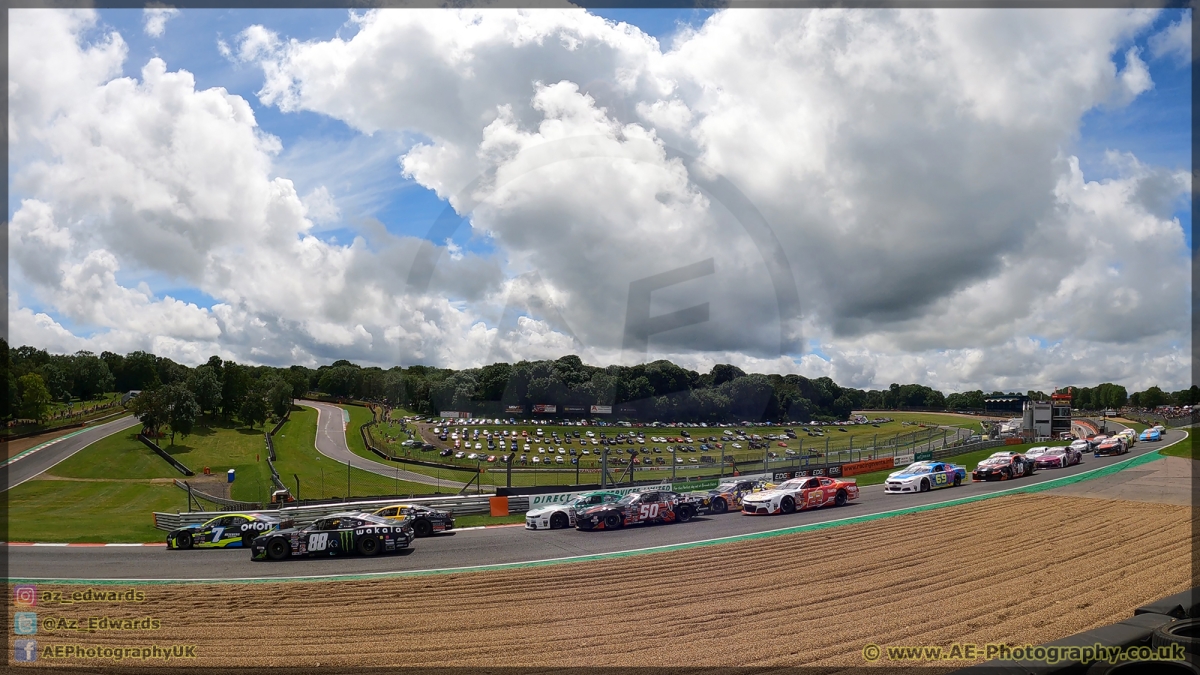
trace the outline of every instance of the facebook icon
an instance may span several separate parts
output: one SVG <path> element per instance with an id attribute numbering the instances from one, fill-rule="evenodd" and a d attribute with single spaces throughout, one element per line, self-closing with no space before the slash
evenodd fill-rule
<path id="1" fill-rule="evenodd" d="M 37 640 L 14 640 L 14 661 L 21 662 L 31 662 L 37 660 Z"/>

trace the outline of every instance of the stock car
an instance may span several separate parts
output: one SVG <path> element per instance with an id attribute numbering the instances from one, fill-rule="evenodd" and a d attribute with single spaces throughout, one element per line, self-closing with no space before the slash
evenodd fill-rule
<path id="1" fill-rule="evenodd" d="M 1097 445 L 1093 453 L 1093 457 L 1114 456 L 1119 456 L 1128 452 L 1128 447 L 1123 438 L 1117 437 L 1112 437 Z"/>
<path id="2" fill-rule="evenodd" d="M 899 471 L 890 474 L 885 481 L 885 493 L 899 494 L 904 493 L 924 492 L 934 489 L 959 486 L 966 478 L 966 467 L 938 461 L 920 461 L 912 464 Z"/>
<path id="3" fill-rule="evenodd" d="M 1140 433 L 1138 440 L 1141 441 L 1153 442 L 1161 440 L 1161 432 L 1156 428 L 1147 428 Z"/>
<path id="4" fill-rule="evenodd" d="M 647 491 L 628 494 L 616 502 L 589 507 L 577 513 L 576 528 L 580 530 L 610 530 L 641 523 L 663 523 L 686 522 L 696 515 L 701 503 L 694 498 L 671 491 Z"/>
<path id="5" fill-rule="evenodd" d="M 742 513 L 749 515 L 768 515 L 820 507 L 831 503 L 840 507 L 859 496 L 859 489 L 854 479 L 845 480 L 826 477 L 798 477 L 783 482 L 773 488 L 752 494 L 743 498 Z"/>
<path id="6" fill-rule="evenodd" d="M 619 501 L 624 495 L 612 492 L 597 491 L 581 494 L 567 502 L 539 507 L 526 513 L 526 529 L 558 529 L 576 526 L 578 512 L 593 506 L 608 504 Z"/>
<path id="7" fill-rule="evenodd" d="M 1050 450 L 1050 446 L 1036 446 L 1028 449 L 1024 453 L 1027 459 L 1030 459 L 1036 461 L 1036 459 Z"/>
<path id="8" fill-rule="evenodd" d="M 1046 452 L 1036 457 L 1034 462 L 1037 469 L 1060 468 L 1080 464 L 1082 457 L 1082 451 L 1073 445 L 1048 448 Z"/>
<path id="9" fill-rule="evenodd" d="M 1028 459 L 1020 453 L 1013 451 L 999 451 L 980 462 L 972 474 L 972 482 L 978 482 L 992 480 L 1005 480 L 1033 474 L 1036 469 L 1033 461 Z"/>
<path id="10" fill-rule="evenodd" d="M 185 550 L 195 548 L 247 548 L 256 536 L 278 529 L 282 523 L 278 517 L 252 513 L 248 514 L 230 514 L 217 517 L 202 524 L 193 524 L 169 532 L 166 539 L 168 549 Z"/>
<path id="11" fill-rule="evenodd" d="M 743 499 L 748 495 L 764 489 L 766 483 L 756 480 L 731 480 L 719 484 L 716 488 L 705 493 L 694 493 L 701 501 L 702 505 L 715 514 L 726 513 L 731 507 L 740 510 L 742 506 Z"/>
<path id="12" fill-rule="evenodd" d="M 356 553 L 366 556 L 373 556 L 381 551 L 394 552 L 407 548 L 414 538 L 413 528 L 406 522 L 398 522 L 361 512 L 344 512 L 322 517 L 305 527 L 280 529 L 255 538 L 251 544 L 252 560 L 282 560 L 293 556 L 336 555 Z"/>
<path id="13" fill-rule="evenodd" d="M 443 532 L 452 530 L 455 523 L 452 512 L 414 504 L 404 504 L 384 507 L 374 511 L 372 515 L 392 521 L 408 521 L 416 537 L 424 537 L 429 536 L 436 532 Z"/>

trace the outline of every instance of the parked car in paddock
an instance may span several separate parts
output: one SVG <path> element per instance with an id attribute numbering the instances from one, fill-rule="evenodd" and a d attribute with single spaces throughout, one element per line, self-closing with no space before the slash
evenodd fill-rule
<path id="1" fill-rule="evenodd" d="M 700 502 L 694 498 L 672 491 L 646 491 L 626 495 L 616 502 L 587 508 L 577 513 L 576 528 L 580 530 L 611 530 L 642 523 L 662 523 L 687 522 L 698 513 Z"/>
<path id="2" fill-rule="evenodd" d="M 185 550 L 196 548 L 247 548 L 256 536 L 276 530 L 285 524 L 278 517 L 254 513 L 247 514 L 230 514 L 217 517 L 200 524 L 189 525 L 169 532 L 166 539 L 168 549 Z"/>
<path id="3" fill-rule="evenodd" d="M 1033 462 L 1020 453 L 1013 451 L 1000 451 L 981 461 L 972 473 L 972 481 L 977 482 L 993 480 L 1007 480 L 1033 474 L 1036 468 Z"/>
<path id="4" fill-rule="evenodd" d="M 827 477 L 801 477 L 787 480 L 770 489 L 751 494 L 743 498 L 742 513 L 749 515 L 770 515 L 820 507 L 830 504 L 841 506 L 859 497 L 859 489 L 854 479 L 835 479 Z"/>
<path id="5" fill-rule="evenodd" d="M 700 500 L 702 508 L 707 508 L 711 513 L 718 514 L 724 513 L 731 509 L 740 510 L 745 496 L 764 489 L 764 482 L 756 480 L 735 480 L 724 481 L 715 488 L 706 492 L 688 493 Z"/>
<path id="6" fill-rule="evenodd" d="M 366 513 L 342 512 L 321 518 L 306 527 L 281 529 L 255 538 L 251 544 L 252 560 L 281 560 L 295 556 L 331 556 L 357 553 L 366 556 L 372 556 L 380 552 L 394 552 L 407 548 L 414 538 L 413 528 L 406 522 L 392 521 Z"/>
<path id="7" fill-rule="evenodd" d="M 543 529 L 559 529 L 576 526 L 578 512 L 594 506 L 616 503 L 624 496 L 615 492 L 597 491 L 582 494 L 564 503 L 548 505 L 531 510 L 526 513 L 526 529 L 536 530 Z"/>
<path id="8" fill-rule="evenodd" d="M 895 494 L 924 492 L 934 489 L 959 486 L 966 478 L 966 468 L 946 462 L 934 461 L 920 461 L 912 464 L 899 471 L 890 474 L 885 481 L 885 493 Z"/>
<path id="9" fill-rule="evenodd" d="M 1071 446 L 1063 446 L 1048 448 L 1046 452 L 1041 454 L 1034 459 L 1036 469 L 1063 468 L 1081 463 L 1082 455 L 1082 451 L 1073 445 Z"/>
<path id="10" fill-rule="evenodd" d="M 392 521 L 408 521 L 416 537 L 426 537 L 438 532 L 443 532 L 453 530 L 455 522 L 451 511 L 436 509 L 422 505 L 410 504 L 402 504 L 383 507 L 374 511 L 372 515 Z"/>
<path id="11" fill-rule="evenodd" d="M 1156 442 L 1161 440 L 1161 432 L 1156 428 L 1147 428 L 1139 435 L 1138 440 L 1145 442 Z"/>
<path id="12" fill-rule="evenodd" d="M 1118 456 L 1128 452 L 1128 446 L 1123 438 L 1119 437 L 1112 437 L 1097 445 L 1093 453 L 1093 457 L 1114 456 Z"/>

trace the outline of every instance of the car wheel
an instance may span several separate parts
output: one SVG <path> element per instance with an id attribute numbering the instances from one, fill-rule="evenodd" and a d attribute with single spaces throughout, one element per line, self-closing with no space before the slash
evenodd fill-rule
<path id="1" fill-rule="evenodd" d="M 957 486 L 962 485 L 962 476 L 958 475 L 959 474 L 954 474 L 954 487 L 959 487 Z"/>
<path id="2" fill-rule="evenodd" d="M 716 514 L 725 513 L 728 509 L 728 505 L 724 498 L 719 497 L 713 500 L 711 507 L 712 512 Z"/>
<path id="3" fill-rule="evenodd" d="M 569 517 L 565 514 L 560 512 L 552 515 L 550 522 L 550 529 L 561 529 L 567 527 L 569 523 Z"/>
<path id="4" fill-rule="evenodd" d="M 835 500 L 835 506 L 844 506 L 848 500 L 848 496 L 845 490 L 840 490 L 836 493 Z"/>
<path id="5" fill-rule="evenodd" d="M 376 538 L 368 536 L 361 539 L 358 544 L 358 552 L 364 556 L 372 556 L 379 552 L 379 543 Z"/>
<path id="6" fill-rule="evenodd" d="M 795 503 L 792 497 L 786 496 L 781 500 L 780 507 L 781 513 L 788 514 L 795 512 Z"/>
<path id="7" fill-rule="evenodd" d="M 926 479 L 922 479 L 919 490 L 921 492 L 926 492 L 930 490 L 930 482 Z"/>
<path id="8" fill-rule="evenodd" d="M 691 506 L 680 506 L 677 510 L 677 518 L 679 522 L 688 522 L 694 515 Z"/>
<path id="9" fill-rule="evenodd" d="M 193 544 L 193 539 L 191 534 L 187 532 L 184 532 L 176 536 L 176 547 L 181 550 L 187 550 L 192 548 Z"/>
<path id="10" fill-rule="evenodd" d="M 276 538 L 269 541 L 266 547 L 267 557 L 272 560 L 281 560 L 287 557 L 289 550 L 289 544 L 282 538 Z"/>
<path id="11" fill-rule="evenodd" d="M 606 529 L 619 529 L 622 525 L 622 520 L 618 513 L 610 512 L 604 516 L 603 522 Z"/>
<path id="12" fill-rule="evenodd" d="M 432 535 L 432 525 L 428 520 L 420 519 L 413 522 L 413 529 L 416 537 L 426 537 Z"/>

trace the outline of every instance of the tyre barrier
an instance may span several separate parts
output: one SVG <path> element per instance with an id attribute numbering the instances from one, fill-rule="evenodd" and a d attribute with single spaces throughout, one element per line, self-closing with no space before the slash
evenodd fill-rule
<path id="1" fill-rule="evenodd" d="M 1133 617 L 1114 624 L 1093 629 L 1044 644 L 1039 647 L 1090 647 L 1098 644 L 1108 647 L 1146 647 L 1152 649 L 1178 644 L 1183 645 L 1186 661 L 1164 661 L 1144 659 L 1126 659 L 1113 662 L 1072 660 L 1049 664 L 1043 661 L 1025 660 L 994 660 L 953 671 L 953 675 L 1135 675 L 1152 673 L 1166 675 L 1200 675 L 1200 669 L 1196 664 L 1200 649 L 1200 587 L 1138 607 Z"/>

